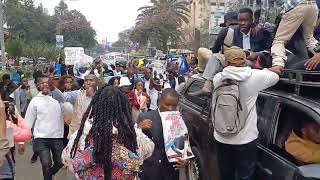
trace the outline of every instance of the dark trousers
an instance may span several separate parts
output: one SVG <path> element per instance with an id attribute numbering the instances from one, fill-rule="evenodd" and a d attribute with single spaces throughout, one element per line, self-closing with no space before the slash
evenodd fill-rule
<path id="1" fill-rule="evenodd" d="M 257 148 L 256 141 L 251 142 L 251 143 L 243 145 L 233 145 L 223 144 L 218 142 L 217 145 L 218 165 L 219 163 L 220 174 L 221 180 L 253 180 L 253 176 L 255 169 L 257 153 Z"/>
<path id="2" fill-rule="evenodd" d="M 63 166 L 63 164 L 61 160 L 61 156 L 64 146 L 62 137 L 61 139 L 38 138 L 34 139 L 33 146 L 34 152 L 38 154 L 39 155 L 42 166 L 44 180 L 52 180 L 52 176 L 56 174 Z M 52 154 L 52 159 L 51 156 L 51 152 Z M 52 166 L 52 162 L 53 160 L 53 164 Z"/>

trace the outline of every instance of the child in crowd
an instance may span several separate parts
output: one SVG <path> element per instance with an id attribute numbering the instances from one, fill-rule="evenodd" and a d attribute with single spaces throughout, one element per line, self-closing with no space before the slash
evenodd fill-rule
<path id="1" fill-rule="evenodd" d="M 144 84 L 142 80 L 137 80 L 135 83 L 135 95 L 137 99 L 140 106 L 140 107 L 139 111 L 142 112 L 142 113 L 147 111 L 148 109 L 147 103 L 148 101 L 148 96 L 146 92 L 145 91 Z"/>

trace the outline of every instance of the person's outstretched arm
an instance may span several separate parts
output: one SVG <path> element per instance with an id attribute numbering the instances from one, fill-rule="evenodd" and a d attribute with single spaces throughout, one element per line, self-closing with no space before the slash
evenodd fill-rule
<path id="1" fill-rule="evenodd" d="M 66 92 L 62 93 L 59 89 L 55 88 L 49 92 L 51 93 L 51 94 L 53 98 L 57 100 L 60 103 L 69 102 L 74 105 L 80 93 L 80 90 L 73 91 L 69 92 Z"/>

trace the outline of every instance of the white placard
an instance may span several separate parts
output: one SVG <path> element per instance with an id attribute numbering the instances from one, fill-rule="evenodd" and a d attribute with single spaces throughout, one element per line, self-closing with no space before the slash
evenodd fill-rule
<path id="1" fill-rule="evenodd" d="M 185 159 L 189 159 L 194 157 L 193 153 L 192 152 L 189 140 L 188 130 L 180 114 L 180 112 L 176 111 L 171 111 L 169 112 L 161 112 L 160 114 L 162 122 L 164 139 L 165 149 L 169 162 L 176 162 L 177 157 L 178 158 Z"/>
<path id="2" fill-rule="evenodd" d="M 74 64 L 78 59 L 78 61 L 83 59 L 85 55 L 84 52 L 84 48 L 82 47 L 66 47 L 65 49 L 64 47 L 65 57 L 65 64 L 68 65 L 74 65 Z"/>

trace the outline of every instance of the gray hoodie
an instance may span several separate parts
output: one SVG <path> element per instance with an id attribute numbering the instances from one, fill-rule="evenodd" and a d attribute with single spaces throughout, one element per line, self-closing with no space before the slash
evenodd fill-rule
<path id="1" fill-rule="evenodd" d="M 249 111 L 249 115 L 247 114 L 239 114 L 240 118 L 247 118 L 246 123 L 243 129 L 235 136 L 229 137 L 222 136 L 215 132 L 214 135 L 215 139 L 220 142 L 226 144 L 233 144 L 237 145 L 246 144 L 251 142 L 258 138 L 257 117 L 256 106 L 256 102 L 259 92 L 268 88 L 274 85 L 278 82 L 279 78 L 277 74 L 266 69 L 262 70 L 252 69 L 249 67 L 237 67 L 229 66 L 225 68 L 213 78 L 213 83 L 216 88 L 221 84 L 224 79 L 232 79 L 240 82 L 239 86 L 240 94 L 240 101 L 242 106 L 246 106 Z"/>

